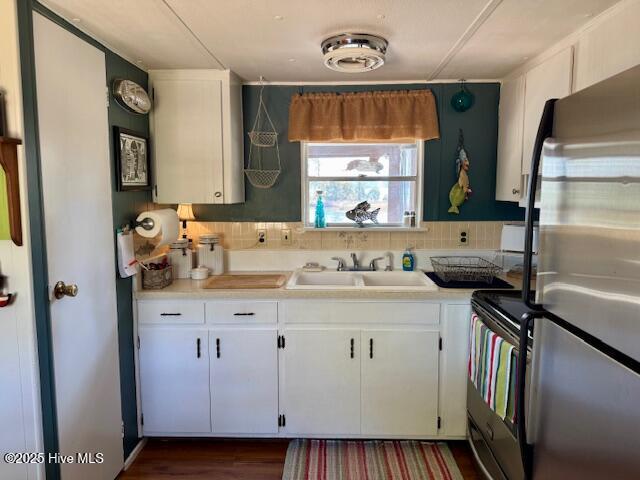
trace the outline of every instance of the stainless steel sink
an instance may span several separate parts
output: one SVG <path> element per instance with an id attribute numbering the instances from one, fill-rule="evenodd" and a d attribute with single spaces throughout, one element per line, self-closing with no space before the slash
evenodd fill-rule
<path id="1" fill-rule="evenodd" d="M 295 290 L 372 290 L 395 291 L 435 291 L 439 288 L 422 272 L 385 272 L 381 271 L 369 272 L 337 272 L 333 271 L 313 272 L 306 272 L 298 270 L 292 274 L 285 288 Z"/>

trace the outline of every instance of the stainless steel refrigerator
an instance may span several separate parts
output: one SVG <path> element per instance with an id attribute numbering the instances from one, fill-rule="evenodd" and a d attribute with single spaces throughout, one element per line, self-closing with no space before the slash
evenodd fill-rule
<path id="1" fill-rule="evenodd" d="M 526 422 L 519 422 L 521 449 L 529 478 L 549 480 L 558 479 L 640 479 L 640 70 L 639 66 L 562 99 L 547 102 L 537 137 L 530 182 L 527 217 L 529 230 L 533 225 L 533 206 L 536 190 L 540 192 L 539 244 L 538 267 L 534 314 L 524 319 L 534 330 L 533 352 L 528 402 L 518 402 L 520 418 L 526 418 Z M 530 271 L 531 233 L 528 231 L 525 269 Z M 532 285 L 525 280 L 523 299 L 527 300 Z M 539 167 L 542 181 L 536 181 Z"/>

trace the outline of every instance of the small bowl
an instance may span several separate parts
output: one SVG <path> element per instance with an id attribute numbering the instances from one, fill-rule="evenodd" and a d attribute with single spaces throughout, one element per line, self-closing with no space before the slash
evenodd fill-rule
<path id="1" fill-rule="evenodd" d="M 209 269 L 206 267 L 196 267 L 198 268 L 194 268 L 190 271 L 190 275 L 193 280 L 203 280 L 208 278 L 209 274 Z"/>

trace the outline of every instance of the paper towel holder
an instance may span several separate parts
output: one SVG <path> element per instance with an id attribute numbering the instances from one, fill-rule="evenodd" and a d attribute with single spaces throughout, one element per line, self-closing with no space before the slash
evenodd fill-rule
<path id="1" fill-rule="evenodd" d="M 146 217 L 141 220 L 140 221 L 136 220 L 133 222 L 134 228 L 140 227 L 147 231 L 152 230 L 155 226 L 155 222 L 152 218 Z"/>

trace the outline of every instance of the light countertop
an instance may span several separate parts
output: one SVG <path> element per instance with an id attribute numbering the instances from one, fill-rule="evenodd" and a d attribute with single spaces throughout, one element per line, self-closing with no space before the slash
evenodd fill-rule
<path id="1" fill-rule="evenodd" d="M 470 298 L 474 289 L 445 289 L 441 288 L 431 291 L 389 291 L 370 289 L 302 290 L 286 289 L 286 282 L 284 287 L 272 289 L 207 289 L 203 288 L 207 280 L 176 279 L 170 286 L 160 290 L 145 290 L 137 289 L 134 293 L 137 300 L 187 299 L 204 300 L 227 299 L 265 299 L 274 300 L 297 299 L 334 299 L 357 300 L 462 300 Z M 229 274 L 282 273 L 288 276 L 292 272 L 228 272 Z M 503 278 L 516 287 L 521 287 L 512 279 Z"/>

